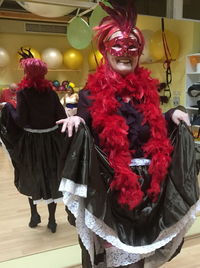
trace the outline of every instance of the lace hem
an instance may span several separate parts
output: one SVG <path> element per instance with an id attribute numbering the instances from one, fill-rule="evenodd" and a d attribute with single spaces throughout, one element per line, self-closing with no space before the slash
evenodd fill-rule
<path id="1" fill-rule="evenodd" d="M 115 247 L 111 247 L 107 249 L 106 250 L 106 261 L 107 267 L 113 267 L 124 266 L 132 264 L 137 262 L 144 258 L 145 258 L 155 253 L 153 252 L 152 252 L 148 254 L 139 254 L 129 253 L 121 250 Z"/>
<path id="2" fill-rule="evenodd" d="M 53 203 L 54 201 L 54 203 L 63 202 L 63 198 L 61 196 L 60 198 L 54 199 L 50 199 L 46 200 L 44 199 L 33 200 L 33 204 L 37 205 L 37 204 L 41 202 L 45 202 L 47 204 Z M 30 198 L 32 198 L 31 196 Z"/>
<path id="3" fill-rule="evenodd" d="M 107 267 L 113 267 L 124 266 L 132 264 L 137 262 L 144 258 L 145 258 L 145 263 L 144 267 L 147 268 L 155 268 L 159 267 L 169 260 L 177 249 L 181 243 L 184 236 L 187 230 L 184 228 L 176 237 L 172 239 L 172 241 L 165 245 L 164 249 L 160 249 L 164 252 L 156 254 L 156 250 L 148 254 L 135 254 L 122 251 L 115 247 L 111 247 L 107 249 L 106 250 L 106 257 Z"/>
<path id="4" fill-rule="evenodd" d="M 167 244 L 164 249 L 161 249 L 162 252 L 161 253 L 159 252 L 156 254 L 157 252 L 153 255 L 145 259 L 145 263 L 144 267 L 147 268 L 157 268 L 164 264 L 166 262 L 170 260 L 170 259 L 176 251 L 181 243 L 184 236 L 188 229 L 186 231 L 186 228 L 183 228 L 183 229 L 176 237 L 172 239 L 172 241 Z M 160 250 L 158 248 L 158 252 Z M 166 254 L 165 252 L 166 250 Z"/>
<path id="5" fill-rule="evenodd" d="M 87 196 L 87 186 L 85 185 L 75 183 L 72 181 L 68 179 L 64 178 L 62 178 L 59 188 L 59 191 L 62 191 L 64 195 L 64 192 L 67 192 L 77 196 L 80 196 L 86 198 Z"/>
<path id="6" fill-rule="evenodd" d="M 125 244 L 121 242 L 114 231 L 103 222 L 90 213 L 89 211 L 85 209 L 85 222 L 88 228 L 90 229 L 99 236 L 114 246 L 124 251 L 131 253 L 143 254 L 147 254 L 161 247 L 162 247 L 172 240 L 185 226 L 187 226 L 187 230 L 190 228 L 196 217 L 196 212 L 200 210 L 200 201 L 199 201 L 194 205 L 193 205 L 185 216 L 178 222 L 169 228 L 166 229 L 162 231 L 158 237 L 152 244 L 143 246 L 130 246 Z"/>
<path id="7" fill-rule="evenodd" d="M 156 249 L 158 249 L 166 245 L 174 239 L 173 249 L 171 257 L 175 251 L 178 247 L 183 237 L 193 223 L 196 217 L 196 212 L 200 210 L 200 201 L 193 205 L 185 216 L 177 223 L 171 227 L 166 229 L 162 231 L 157 239 L 152 244 L 144 246 L 130 246 L 125 244 L 121 242 L 114 231 L 103 222 L 90 213 L 84 206 L 83 198 L 75 196 L 69 193 L 65 192 L 63 199 L 65 205 L 67 205 L 69 210 L 73 213 L 76 218 L 76 227 L 79 235 L 85 247 L 89 253 L 92 265 L 94 265 L 94 242 L 93 235 L 95 234 L 114 246 L 113 247 L 106 249 L 107 254 L 106 256 L 108 267 L 132 264 L 138 261 L 143 258 L 146 258 L 154 254 Z"/>

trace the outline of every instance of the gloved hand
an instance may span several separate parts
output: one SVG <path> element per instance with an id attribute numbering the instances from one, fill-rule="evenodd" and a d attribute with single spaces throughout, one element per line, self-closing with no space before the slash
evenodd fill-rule
<path id="1" fill-rule="evenodd" d="M 190 122 L 188 114 L 180 110 L 177 109 L 173 112 L 172 117 L 172 121 L 176 124 L 178 125 L 181 121 L 183 121 L 189 126 L 191 125 Z"/>
<path id="2" fill-rule="evenodd" d="M 85 125 L 85 123 L 84 119 L 78 116 L 73 116 L 63 119 L 57 121 L 56 124 L 63 124 L 62 127 L 61 132 L 64 133 L 66 131 L 68 133 L 68 137 L 71 137 L 73 133 L 73 130 L 74 128 L 77 133 L 78 128 L 80 124 L 80 123 L 84 123 Z"/>

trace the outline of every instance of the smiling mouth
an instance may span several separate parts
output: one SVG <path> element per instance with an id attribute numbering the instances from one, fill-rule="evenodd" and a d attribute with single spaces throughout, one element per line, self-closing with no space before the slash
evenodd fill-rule
<path id="1" fill-rule="evenodd" d="M 122 58 L 117 58 L 116 61 L 118 63 L 128 64 L 132 64 L 132 60 L 131 59 L 127 59 L 126 57 L 126 59 Z"/>

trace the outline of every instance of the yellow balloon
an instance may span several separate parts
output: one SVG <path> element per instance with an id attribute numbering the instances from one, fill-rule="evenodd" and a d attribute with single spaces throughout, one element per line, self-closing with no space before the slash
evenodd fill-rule
<path id="1" fill-rule="evenodd" d="M 152 35 L 150 42 L 150 53 L 152 57 L 156 60 L 164 60 L 165 58 L 165 53 L 163 45 L 162 36 L 162 32 L 163 31 L 159 30 Z M 165 34 L 169 50 L 171 54 L 172 59 L 177 59 L 179 54 L 180 46 L 179 40 L 177 36 L 173 33 L 167 30 L 165 30 Z"/>
<path id="2" fill-rule="evenodd" d="M 35 49 L 30 46 L 26 46 L 22 48 L 25 49 L 30 49 L 31 52 L 34 58 L 41 59 L 40 53 Z M 17 52 L 17 56 L 18 62 L 21 58 L 21 57 Z M 21 52 L 19 48 L 18 52 Z"/>
<path id="3" fill-rule="evenodd" d="M 94 52 L 90 52 L 89 56 L 88 57 L 89 69 L 91 70 L 95 70 L 97 67 L 97 63 L 99 64 L 103 56 L 102 55 L 99 50 L 98 50 Z M 95 58 L 96 55 L 96 60 Z"/>
<path id="4" fill-rule="evenodd" d="M 73 88 L 75 87 L 75 84 L 72 82 L 71 83 L 70 81 L 69 86 Z"/>
<path id="5" fill-rule="evenodd" d="M 83 56 L 80 51 L 77 50 L 73 48 L 69 48 L 71 49 L 66 50 L 63 55 L 63 61 L 65 66 L 70 69 L 75 70 L 79 69 L 81 66 L 83 62 Z"/>

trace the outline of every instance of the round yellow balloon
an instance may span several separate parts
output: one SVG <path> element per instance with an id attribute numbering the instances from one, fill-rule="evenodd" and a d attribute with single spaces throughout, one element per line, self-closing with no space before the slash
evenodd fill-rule
<path id="1" fill-rule="evenodd" d="M 35 49 L 30 46 L 29 48 L 29 46 L 25 46 L 25 47 L 22 48 L 25 49 L 30 49 L 30 51 L 32 54 L 34 58 L 41 59 L 40 53 Z M 17 56 L 18 62 L 21 58 L 21 57 L 17 52 Z M 18 51 L 19 52 L 21 52 L 20 48 Z"/>
<path id="2" fill-rule="evenodd" d="M 95 70 L 97 67 L 97 63 L 100 64 L 100 62 L 103 57 L 101 53 L 100 54 L 99 50 L 98 50 L 94 52 L 90 52 L 88 57 L 89 69 L 91 70 Z M 95 58 L 96 56 L 96 60 Z"/>
<path id="3" fill-rule="evenodd" d="M 63 55 L 63 61 L 65 66 L 69 69 L 76 70 L 80 68 L 83 62 L 83 56 L 80 51 L 77 50 L 73 48 L 69 48 L 71 49 L 66 50 Z"/>
<path id="4" fill-rule="evenodd" d="M 73 88 L 75 87 L 75 84 L 72 82 L 71 83 L 70 81 L 69 86 Z"/>
<path id="5" fill-rule="evenodd" d="M 152 35 L 150 42 L 150 46 L 149 48 L 151 56 L 156 60 L 164 60 L 165 58 L 165 53 L 163 45 L 162 36 L 162 32 L 163 31 L 159 30 Z M 167 30 L 165 30 L 165 34 L 169 50 L 171 54 L 171 58 L 174 59 L 174 60 L 178 58 L 180 47 L 179 39 L 178 38 L 175 34 Z M 169 54 L 168 55 L 169 57 Z"/>

